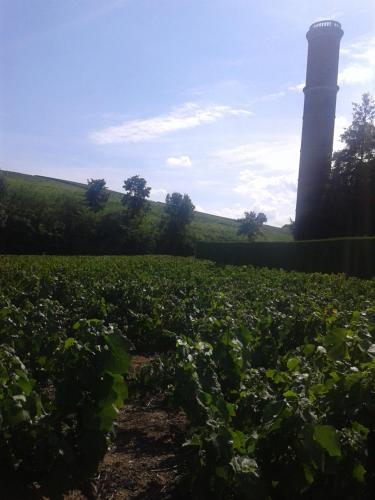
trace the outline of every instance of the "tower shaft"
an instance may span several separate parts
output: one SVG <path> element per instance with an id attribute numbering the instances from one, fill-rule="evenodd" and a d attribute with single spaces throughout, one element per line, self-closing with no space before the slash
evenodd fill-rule
<path id="1" fill-rule="evenodd" d="M 340 23 L 333 21 L 320 21 L 312 25 L 307 33 L 308 47 L 307 66 L 302 132 L 296 212 L 296 239 L 307 239 L 319 237 L 321 221 L 321 211 L 325 189 L 329 175 L 333 144 L 336 103 L 338 89 L 337 82 L 340 41 L 343 34 Z"/>

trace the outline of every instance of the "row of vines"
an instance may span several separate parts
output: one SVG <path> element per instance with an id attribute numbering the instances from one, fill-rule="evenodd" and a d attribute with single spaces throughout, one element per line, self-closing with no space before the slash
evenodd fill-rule
<path id="1" fill-rule="evenodd" d="M 375 280 L 347 279 L 341 275 L 304 274 L 247 267 L 217 266 L 209 262 L 183 258 L 147 256 L 143 257 L 0 257 L 0 470 L 32 483 L 48 481 L 50 485 L 73 485 L 84 477 L 92 477 L 113 436 L 116 416 L 126 400 L 128 388 L 129 353 L 150 351 L 169 354 L 154 375 L 176 408 L 182 408 L 189 419 L 190 431 L 186 437 L 187 467 L 184 490 L 192 498 L 242 499 L 337 498 L 370 498 L 375 484 Z"/>

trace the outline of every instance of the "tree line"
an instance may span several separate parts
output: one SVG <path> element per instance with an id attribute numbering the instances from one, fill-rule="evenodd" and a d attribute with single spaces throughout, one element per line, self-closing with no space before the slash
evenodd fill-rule
<path id="1" fill-rule="evenodd" d="M 151 190 L 146 180 L 138 175 L 132 176 L 124 181 L 120 208 L 108 203 L 110 199 L 110 192 L 107 187 L 105 179 L 88 179 L 86 188 L 81 195 L 62 193 L 58 191 L 45 192 L 31 189 L 24 183 L 13 187 L 0 172 L 0 253 L 29 254 L 62 254 L 66 255 L 81 254 L 99 255 L 106 254 L 130 254 L 163 253 L 178 255 L 190 255 L 194 253 L 194 237 L 190 227 L 194 217 L 195 207 L 188 194 L 175 193 L 167 194 L 160 220 L 147 216 L 151 208 L 149 198 Z M 264 213 L 244 212 L 244 217 L 238 220 L 238 235 L 243 235 L 252 241 L 261 234 L 262 225 L 268 220 Z"/>
<path id="2" fill-rule="evenodd" d="M 35 192 L 22 185 L 15 187 L 9 185 L 5 176 L 0 174 L 0 253 L 59 254 L 107 254 L 170 253 L 182 255 L 192 254 L 194 241 L 189 228 L 194 216 L 195 207 L 188 195 L 175 192 L 167 195 L 161 219 L 157 224 L 149 225 L 146 215 L 150 210 L 149 198 L 151 189 L 144 178 L 136 175 L 125 180 L 123 185 L 124 193 L 121 199 L 121 209 L 108 209 L 107 205 L 110 195 L 105 179 L 89 179 L 83 196 L 52 194 L 44 194 L 40 191 Z"/>

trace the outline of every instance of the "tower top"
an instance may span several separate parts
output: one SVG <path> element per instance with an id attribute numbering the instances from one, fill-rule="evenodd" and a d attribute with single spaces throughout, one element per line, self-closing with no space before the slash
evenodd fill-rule
<path id="1" fill-rule="evenodd" d="M 306 36 L 308 40 L 318 37 L 322 35 L 332 34 L 337 36 L 342 37 L 344 33 L 339 22 L 332 20 L 322 20 L 317 22 L 316 22 L 311 25 L 308 32 L 307 32 Z"/>

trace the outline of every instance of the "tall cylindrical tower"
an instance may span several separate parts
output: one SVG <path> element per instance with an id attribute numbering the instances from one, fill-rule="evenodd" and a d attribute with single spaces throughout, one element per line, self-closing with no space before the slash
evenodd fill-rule
<path id="1" fill-rule="evenodd" d="M 306 35 L 308 42 L 308 50 L 306 80 L 302 132 L 296 212 L 296 239 L 307 239 L 319 237 L 320 216 L 325 187 L 329 173 L 333 144 L 335 115 L 336 105 L 338 68 L 340 41 L 343 35 L 340 23 L 330 20 L 313 23 Z"/>

